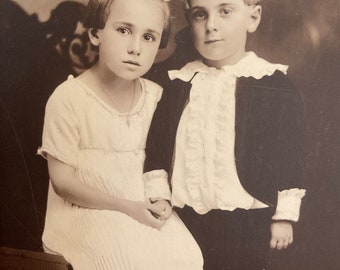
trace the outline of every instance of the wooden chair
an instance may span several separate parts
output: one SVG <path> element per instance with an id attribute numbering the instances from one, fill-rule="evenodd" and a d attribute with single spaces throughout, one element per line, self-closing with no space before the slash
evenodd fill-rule
<path id="1" fill-rule="evenodd" d="M 0 0 L 0 36 L 7 39 L 0 41 L 0 124 L 1 128 L 0 145 L 0 178 L 2 184 L 0 198 L 0 270 L 15 270 L 20 269 L 35 270 L 52 269 L 61 270 L 72 269 L 71 265 L 66 262 L 63 257 L 44 253 L 39 250 L 45 215 L 48 181 L 48 176 L 46 163 L 35 155 L 37 146 L 41 143 L 41 139 L 44 108 L 50 94 L 57 85 L 67 78 L 68 73 L 76 75 L 89 67 L 94 61 L 96 53 L 89 42 L 86 31 L 81 22 L 84 4 L 73 1 L 60 1 L 57 7 L 52 10 L 48 21 L 41 22 L 36 14 L 29 14 L 14 0 Z M 21 249 L 24 244 L 26 250 Z"/>
<path id="2" fill-rule="evenodd" d="M 0 270 L 72 270 L 72 266 L 61 256 L 44 253 L 45 252 L 23 250 L 5 247 L 0 247 Z"/>

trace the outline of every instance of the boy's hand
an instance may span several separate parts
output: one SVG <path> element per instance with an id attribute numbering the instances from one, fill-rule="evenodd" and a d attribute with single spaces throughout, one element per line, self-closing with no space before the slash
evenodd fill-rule
<path id="1" fill-rule="evenodd" d="M 161 220 L 164 220 L 168 219 L 172 212 L 172 208 L 167 200 L 154 200 L 150 199 L 151 204 L 152 202 L 153 208 L 149 210 L 155 215 L 155 216 Z"/>
<path id="2" fill-rule="evenodd" d="M 280 250 L 286 248 L 291 244 L 293 243 L 293 228 L 291 223 L 286 221 L 276 221 L 271 224 L 271 237 L 270 246 L 272 249 L 276 249 Z"/>

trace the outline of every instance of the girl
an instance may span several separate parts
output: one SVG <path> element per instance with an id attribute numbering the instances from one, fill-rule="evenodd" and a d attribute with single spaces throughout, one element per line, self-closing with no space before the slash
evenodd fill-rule
<path id="1" fill-rule="evenodd" d="M 292 223 L 298 220 L 301 200 L 305 193 L 298 183 L 302 156 L 303 126 L 303 104 L 300 96 L 286 76 L 287 66 L 269 63 L 252 52 L 245 51 L 247 34 L 255 32 L 259 24 L 261 16 L 261 7 L 258 0 L 184 0 L 185 12 L 191 33 L 193 43 L 200 56 L 197 60 L 186 64 L 182 69 L 169 72 L 171 82 L 165 90 L 154 116 L 147 142 L 145 168 L 145 176 L 162 183 L 171 178 L 172 190 L 172 203 L 201 247 L 204 259 L 204 269 L 214 270 L 223 269 L 265 269 L 269 246 L 278 249 L 285 248 L 293 242 L 293 234 Z"/>
<path id="2" fill-rule="evenodd" d="M 146 194 L 142 174 L 146 136 L 155 107 L 161 96 L 162 90 L 157 84 L 139 77 L 149 70 L 157 53 L 164 31 L 168 27 L 169 11 L 167 4 L 162 0 L 89 0 L 85 20 L 91 43 L 99 48 L 99 59 L 95 65 L 76 78 L 71 77 L 56 89 L 47 103 L 42 146 L 37 152 L 47 158 L 50 177 L 46 222 L 42 239 L 47 251 L 63 255 L 72 265 L 74 270 L 95 269 L 202 269 L 202 260 L 200 251 L 196 243 L 176 214 L 172 214 L 167 202 L 161 201 L 153 204 L 152 194 Z M 163 195 L 169 190 L 159 185 L 153 188 Z"/>

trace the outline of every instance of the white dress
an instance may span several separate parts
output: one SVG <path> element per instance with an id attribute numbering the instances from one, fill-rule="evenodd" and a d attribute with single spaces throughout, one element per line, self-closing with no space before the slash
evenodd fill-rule
<path id="1" fill-rule="evenodd" d="M 142 86 L 142 94 L 138 103 L 131 113 L 120 113 L 116 111 L 97 96 L 95 92 L 83 84 L 76 78 L 70 77 L 54 91 L 47 104 L 46 108 L 42 147 L 37 152 L 45 157 L 48 154 L 76 168 L 77 173 L 82 181 L 97 189 L 117 197 L 138 201 L 144 201 L 143 164 L 145 156 L 144 149 L 147 134 L 154 111 L 162 93 L 162 89 L 156 84 L 145 79 L 139 79 Z M 72 204 L 58 196 L 50 185 L 48 196 L 47 210 L 43 237 L 43 243 L 49 250 L 62 255 L 69 261 L 75 270 L 98 269 L 112 270 L 116 269 L 123 270 L 128 269 L 148 270 L 155 269 L 159 270 L 202 269 L 202 256 L 198 246 L 191 235 L 177 215 L 173 213 L 160 231 L 140 223 L 124 213 L 116 211 L 85 209 Z"/>

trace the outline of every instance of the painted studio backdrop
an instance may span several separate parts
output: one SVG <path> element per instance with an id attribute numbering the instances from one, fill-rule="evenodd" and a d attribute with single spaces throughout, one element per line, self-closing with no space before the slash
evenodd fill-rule
<path id="1" fill-rule="evenodd" d="M 91 65 L 95 57 L 95 53 L 89 44 L 81 22 L 81 16 L 86 0 L 71 1 L 51 0 L 0 0 L 0 200 L 0 246 L 36 250 L 41 250 L 41 235 L 44 223 L 48 182 L 47 163 L 35 153 L 41 141 L 45 103 L 56 86 L 66 79 L 68 74 L 78 74 Z M 271 0 L 263 0 L 264 13 L 260 28 L 249 40 L 248 47 L 259 55 L 272 61 L 289 65 L 288 76 L 301 91 L 305 101 L 307 117 L 306 158 L 303 167 L 303 182 L 307 190 L 307 194 L 303 201 L 300 220 L 295 229 L 295 242 L 289 249 L 281 252 L 273 252 L 271 256 L 271 269 L 300 270 L 340 270 L 340 97 L 340 0 L 287 0 L 283 1 Z M 178 0 L 171 0 L 173 16 L 172 33 L 168 47 L 162 50 L 157 58 L 159 68 L 170 61 L 180 66 L 190 58 L 190 47 L 186 45 L 185 31 L 175 38 L 176 34 L 186 25 L 182 15 Z M 176 43 L 182 48 L 180 52 L 176 52 Z"/>

